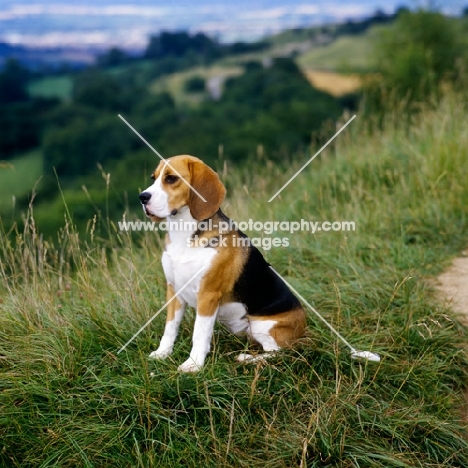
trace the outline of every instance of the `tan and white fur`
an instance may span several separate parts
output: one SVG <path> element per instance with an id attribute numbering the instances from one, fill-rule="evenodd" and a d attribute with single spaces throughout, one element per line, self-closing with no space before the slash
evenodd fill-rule
<path id="1" fill-rule="evenodd" d="M 160 162 L 153 174 L 154 183 L 139 195 L 145 214 L 155 221 L 167 220 L 169 225 L 180 227 L 182 221 L 186 229 L 168 229 L 165 248 L 162 258 L 162 263 L 167 282 L 167 300 L 179 295 L 168 304 L 165 330 L 157 350 L 150 354 L 151 358 L 162 359 L 171 355 L 181 322 L 187 305 L 197 309 L 193 334 L 193 344 L 189 358 L 177 368 L 183 372 L 195 372 L 201 369 L 210 350 L 211 340 L 216 319 L 235 334 L 246 334 L 255 342 L 260 344 L 267 353 L 274 352 L 293 343 L 303 335 L 305 327 L 305 314 L 297 299 L 274 273 L 256 248 L 238 240 L 247 238 L 243 233 L 235 229 L 221 232 L 219 226 L 222 221 L 229 220 L 220 209 L 226 190 L 216 173 L 199 159 L 188 155 L 180 155 Z M 194 227 L 197 222 L 211 220 L 212 229 L 201 231 Z M 241 354 L 237 360 L 255 360 L 250 354 Z M 200 270 L 199 274 L 187 286 L 187 282 Z M 216 243 L 222 237 L 225 243 Z"/>

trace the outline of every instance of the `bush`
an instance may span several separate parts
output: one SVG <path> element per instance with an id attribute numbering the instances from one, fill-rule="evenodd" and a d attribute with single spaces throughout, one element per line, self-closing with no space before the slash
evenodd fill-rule
<path id="1" fill-rule="evenodd" d="M 454 20 L 434 11 L 420 10 L 416 12 L 402 11 L 393 25 L 381 33 L 380 40 L 376 43 L 375 50 L 377 57 L 378 78 L 371 83 L 367 94 L 371 101 L 379 101 L 391 99 L 394 103 L 403 99 L 409 102 L 426 100 L 430 95 L 438 94 L 441 83 L 445 82 L 454 83 L 458 77 L 464 52 L 462 35 Z"/>
<path id="2" fill-rule="evenodd" d="M 200 75 L 196 75 L 187 79 L 184 85 L 184 88 L 186 92 L 193 93 L 197 93 L 202 92 L 206 89 L 205 88 L 206 83 L 204 78 Z"/>

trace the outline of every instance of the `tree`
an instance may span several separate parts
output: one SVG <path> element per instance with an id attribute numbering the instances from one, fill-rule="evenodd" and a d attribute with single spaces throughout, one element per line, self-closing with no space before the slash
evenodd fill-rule
<path id="1" fill-rule="evenodd" d="M 126 52 L 119 48 L 113 47 L 108 51 L 97 58 L 97 61 L 100 66 L 107 67 L 112 67 L 120 65 L 125 63 L 129 61 L 129 57 Z"/>
<path id="2" fill-rule="evenodd" d="M 28 98 L 27 86 L 29 75 L 28 71 L 24 68 L 14 59 L 8 59 L 3 70 L 0 74 L 0 104 L 8 104 L 16 102 L 26 101 Z"/>
<path id="3" fill-rule="evenodd" d="M 96 168 L 97 163 L 103 163 L 111 159 L 118 159 L 127 153 L 131 147 L 131 133 L 122 130 L 122 124 L 113 116 L 105 116 L 92 121 L 76 120 L 71 124 L 61 129 L 56 130 L 46 135 L 43 147 L 44 155 L 44 163 L 46 171 L 50 172 L 54 167 L 59 175 L 76 177 L 88 173 Z"/>
<path id="4" fill-rule="evenodd" d="M 463 49 L 461 35 L 454 20 L 434 11 L 420 10 L 416 12 L 403 11 L 399 14 L 394 24 L 382 32 L 375 49 L 380 84 L 385 94 L 393 94 L 397 100 L 405 99 L 409 101 L 422 100 L 437 92 L 441 82 L 453 82 L 458 77 L 458 68 L 463 56 Z"/>
<path id="5" fill-rule="evenodd" d="M 304 148 L 310 144 L 312 133 L 319 131 L 323 123 L 329 119 L 335 120 L 340 114 L 342 110 L 336 99 L 329 95 L 313 88 L 292 59 L 275 59 L 270 67 L 266 68 L 260 65 L 254 66 L 250 65 L 245 74 L 226 80 L 224 92 L 220 100 L 216 102 L 206 102 L 173 125 L 169 125 L 158 136 L 158 147 L 168 154 L 186 152 L 201 156 L 206 160 L 215 160 L 220 143 L 224 146 L 225 155 L 232 160 L 240 161 L 256 154 L 258 145 L 262 145 L 269 158 L 278 158 L 282 154 Z"/>
<path id="6" fill-rule="evenodd" d="M 157 35 L 151 37 L 144 56 L 151 58 L 160 58 L 168 56 L 183 57 L 191 53 L 206 58 L 213 58 L 220 55 L 221 49 L 218 43 L 202 33 L 198 33 L 192 36 L 188 33 L 184 31 L 170 32 L 164 31 Z"/>
<path id="7" fill-rule="evenodd" d="M 189 92 L 190 93 L 197 93 L 202 92 L 205 90 L 205 86 L 206 86 L 205 80 L 202 76 L 198 75 L 196 75 L 189 78 L 185 81 L 184 86 L 185 91 Z"/>
<path id="8" fill-rule="evenodd" d="M 75 103 L 95 108 L 101 111 L 110 111 L 117 112 L 126 110 L 131 106 L 132 98 L 131 92 L 125 89 L 114 77 L 109 74 L 95 70 L 89 70 L 84 72 L 75 79 L 73 91 L 73 97 Z"/>

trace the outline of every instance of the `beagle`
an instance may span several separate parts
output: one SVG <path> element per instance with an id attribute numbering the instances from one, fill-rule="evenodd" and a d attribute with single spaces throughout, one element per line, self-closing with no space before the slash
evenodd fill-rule
<path id="1" fill-rule="evenodd" d="M 157 350 L 150 354 L 149 358 L 162 359 L 171 354 L 187 304 L 197 309 L 193 335 L 193 345 L 189 358 L 177 369 L 182 372 L 195 372 L 201 369 L 210 348 L 214 325 L 217 320 L 235 334 L 247 334 L 250 339 L 261 345 L 267 354 L 289 345 L 302 336 L 305 329 L 305 313 L 298 300 L 269 266 L 257 248 L 250 244 L 248 236 L 231 226 L 233 222 L 219 209 L 227 191 L 216 173 L 199 159 L 188 155 L 180 155 L 161 161 L 152 175 L 154 183 L 139 195 L 144 212 L 155 222 L 166 220 L 168 228 L 162 262 L 167 284 L 167 317 L 164 333 Z M 253 361 L 261 359 L 248 354 L 240 354 L 238 361 Z M 201 222 L 209 228 L 200 230 Z"/>

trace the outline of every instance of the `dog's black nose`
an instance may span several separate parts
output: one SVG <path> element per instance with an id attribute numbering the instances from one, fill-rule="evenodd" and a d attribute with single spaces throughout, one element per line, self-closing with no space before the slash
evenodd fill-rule
<path id="1" fill-rule="evenodd" d="M 143 205 L 145 205 L 147 204 L 151 197 L 151 193 L 147 192 L 142 192 L 139 196 L 140 200 Z"/>

